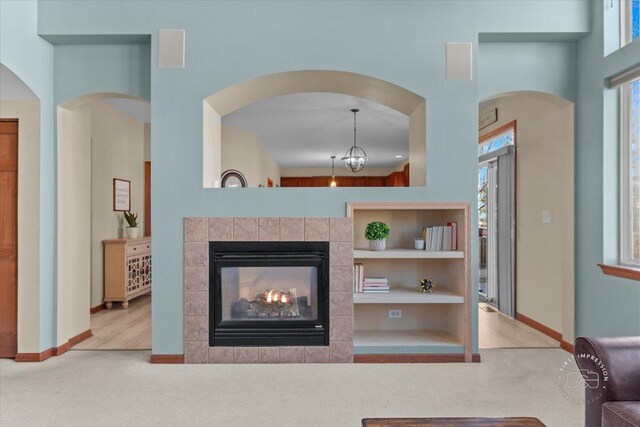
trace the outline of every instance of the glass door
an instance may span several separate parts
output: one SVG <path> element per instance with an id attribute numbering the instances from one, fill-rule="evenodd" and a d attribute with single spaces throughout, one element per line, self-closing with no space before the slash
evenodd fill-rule
<path id="1" fill-rule="evenodd" d="M 496 159 L 486 162 L 480 163 L 478 173 L 478 216 L 479 248 L 479 280 L 478 287 L 481 301 L 488 302 L 498 306 L 497 267 L 497 230 L 496 226 L 497 212 L 497 197 L 496 192 L 497 172 L 498 168 Z"/>

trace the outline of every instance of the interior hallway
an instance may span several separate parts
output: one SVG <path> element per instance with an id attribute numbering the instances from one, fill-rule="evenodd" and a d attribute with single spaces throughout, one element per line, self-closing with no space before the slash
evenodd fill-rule
<path id="1" fill-rule="evenodd" d="M 127 310 L 122 309 L 120 303 L 115 303 L 112 309 L 105 309 L 91 315 L 90 323 L 93 336 L 86 340 L 74 346 L 71 350 L 151 350 L 151 294 L 132 299 Z"/>
<path id="2" fill-rule="evenodd" d="M 559 348 L 561 343 L 521 322 L 503 315 L 490 305 L 485 303 L 480 303 L 478 311 L 479 317 L 479 349 L 506 348 Z M 482 308 L 488 308 L 496 311 L 487 311 Z"/>
<path id="3" fill-rule="evenodd" d="M 10 360 L 0 360 L 0 422 L 3 427 L 22 425 L 37 426 L 133 425 L 244 426 L 360 426 L 362 417 L 454 417 L 473 416 L 496 417 L 521 416 L 537 417 L 548 426 L 583 426 L 584 406 L 571 400 L 584 397 L 582 388 L 569 389 L 570 396 L 564 396 L 557 384 L 558 370 L 571 354 L 559 349 L 518 349 L 514 350 L 482 350 L 482 363 L 464 364 L 365 364 L 201 365 L 156 365 L 148 363 L 149 353 L 145 351 L 76 351 L 38 363 L 16 363 Z"/>

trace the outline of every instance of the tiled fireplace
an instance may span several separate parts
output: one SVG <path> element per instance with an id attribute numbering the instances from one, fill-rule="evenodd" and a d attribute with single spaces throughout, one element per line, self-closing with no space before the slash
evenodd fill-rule
<path id="1" fill-rule="evenodd" d="M 353 315 L 352 276 L 353 231 L 351 218 L 184 218 L 184 341 L 185 363 L 352 363 Z"/>

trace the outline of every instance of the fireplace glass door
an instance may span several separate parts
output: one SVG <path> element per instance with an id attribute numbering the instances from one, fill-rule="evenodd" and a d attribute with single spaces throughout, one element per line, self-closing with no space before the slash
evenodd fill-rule
<path id="1" fill-rule="evenodd" d="M 297 320 L 317 321 L 318 317 L 317 302 L 318 295 L 317 267 L 311 266 L 266 266 L 264 267 L 222 267 L 221 273 L 222 321 L 278 321 L 283 322 Z"/>
<path id="2" fill-rule="evenodd" d="M 210 346 L 251 346 L 328 345 L 329 341 L 328 311 L 329 307 L 329 246 L 327 242 L 210 242 L 210 323 Z"/>

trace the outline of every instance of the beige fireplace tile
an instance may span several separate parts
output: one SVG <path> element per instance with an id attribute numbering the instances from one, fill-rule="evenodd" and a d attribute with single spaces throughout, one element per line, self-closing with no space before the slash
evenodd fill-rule
<path id="1" fill-rule="evenodd" d="M 327 346 L 318 346 L 316 347 L 305 347 L 305 363 L 330 363 L 330 348 Z"/>
<path id="2" fill-rule="evenodd" d="M 188 242 L 184 244 L 184 267 L 208 267 L 208 242 Z"/>
<path id="3" fill-rule="evenodd" d="M 280 217 L 280 241 L 305 241 L 305 231 L 304 218 L 298 218 Z"/>
<path id="4" fill-rule="evenodd" d="M 304 363 L 305 359 L 305 352 L 304 347 L 290 346 L 285 347 L 279 347 L 280 357 L 280 363 Z"/>
<path id="5" fill-rule="evenodd" d="M 259 363 L 259 347 L 234 347 L 234 363 L 242 364 L 245 363 Z"/>
<path id="6" fill-rule="evenodd" d="M 209 358 L 208 355 L 208 343 L 205 341 L 189 341 L 184 343 L 184 360 L 186 364 L 203 364 L 208 363 Z"/>
<path id="7" fill-rule="evenodd" d="M 353 363 L 353 341 L 331 341 L 331 363 Z"/>
<path id="8" fill-rule="evenodd" d="M 275 217 L 260 217 L 258 224 L 258 239 L 261 241 L 280 241 L 280 223 L 279 218 Z"/>
<path id="9" fill-rule="evenodd" d="M 330 316 L 330 341 L 337 340 L 353 340 L 353 318 L 350 316 Z"/>
<path id="10" fill-rule="evenodd" d="M 184 341 L 208 341 L 209 338 L 208 333 L 208 316 L 185 316 L 184 325 Z"/>
<path id="11" fill-rule="evenodd" d="M 279 347 L 259 347 L 259 359 L 260 363 L 266 364 L 271 363 L 280 363 L 280 352 Z"/>
<path id="12" fill-rule="evenodd" d="M 184 285 L 185 291 L 206 291 L 208 287 L 208 275 L 209 271 L 208 267 L 184 267 Z"/>
<path id="13" fill-rule="evenodd" d="M 215 218 L 209 218 L 209 241 L 233 241 L 233 233 L 234 217 L 217 217 Z"/>
<path id="14" fill-rule="evenodd" d="M 184 242 L 190 242 L 209 241 L 208 234 L 209 236 L 209 224 L 207 218 L 184 218 Z"/>
<path id="15" fill-rule="evenodd" d="M 184 293 L 184 314 L 187 316 L 208 316 L 208 292 L 196 292 L 188 291 Z"/>
<path id="16" fill-rule="evenodd" d="M 350 242 L 330 242 L 330 261 L 332 266 L 353 266 L 353 244 Z"/>
<path id="17" fill-rule="evenodd" d="M 353 363 L 353 341 L 331 341 L 330 346 L 330 359 L 331 363 Z"/>
<path id="18" fill-rule="evenodd" d="M 234 217 L 233 236 L 233 241 L 258 241 L 258 222 L 257 218 L 252 218 Z"/>
<path id="19" fill-rule="evenodd" d="M 330 219 L 330 241 L 353 242 L 353 223 L 352 218 L 338 218 L 334 217 Z"/>
<path id="20" fill-rule="evenodd" d="M 330 288 L 331 292 L 336 291 L 353 291 L 353 266 L 342 266 L 338 267 L 330 266 Z"/>
<path id="21" fill-rule="evenodd" d="M 329 241 L 329 218 L 312 218 L 306 217 L 304 223 L 304 237 L 306 241 Z"/>
<path id="22" fill-rule="evenodd" d="M 234 362 L 234 347 L 209 347 L 209 363 L 230 364 Z"/>
<path id="23" fill-rule="evenodd" d="M 330 315 L 333 316 L 337 315 L 344 316 L 353 316 L 353 292 L 349 291 L 331 291 L 330 294 Z"/>

